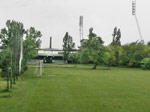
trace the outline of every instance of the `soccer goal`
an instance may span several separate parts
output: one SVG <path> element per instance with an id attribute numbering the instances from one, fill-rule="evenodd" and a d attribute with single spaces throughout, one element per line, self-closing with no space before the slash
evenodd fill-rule
<path id="1" fill-rule="evenodd" d="M 30 66 L 35 68 L 34 73 L 34 77 L 38 76 L 42 76 L 44 71 L 43 67 L 44 68 L 43 60 L 31 60 L 28 64 L 33 66 Z"/>

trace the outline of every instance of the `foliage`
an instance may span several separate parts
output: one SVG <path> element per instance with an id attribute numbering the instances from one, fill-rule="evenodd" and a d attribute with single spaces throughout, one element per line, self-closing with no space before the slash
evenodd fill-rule
<path id="1" fill-rule="evenodd" d="M 150 40 L 147 44 L 150 46 Z"/>
<path id="2" fill-rule="evenodd" d="M 111 54 L 110 52 L 111 56 L 111 60 L 110 58 L 111 62 L 110 60 L 110 65 L 115 66 L 117 66 L 119 63 L 119 58 L 120 52 L 121 40 L 120 42 L 121 37 L 121 33 L 120 29 L 119 29 L 116 27 L 115 27 L 112 35 L 113 37 L 112 43 L 110 44 Z"/>
<path id="3" fill-rule="evenodd" d="M 113 44 L 115 45 L 110 45 L 108 46 L 110 50 L 110 59 L 109 63 L 110 61 L 109 65 L 114 66 L 118 66 L 119 64 L 120 54 L 121 50 L 121 46 L 117 45 Z"/>
<path id="4" fill-rule="evenodd" d="M 15 80 L 15 77 L 19 75 L 19 62 L 20 58 L 21 44 L 21 40 L 23 37 L 24 31 L 23 24 L 19 22 L 13 21 L 8 20 L 6 23 L 6 28 L 3 28 L 1 31 L 0 38 L 2 42 L 2 45 L 4 50 L 6 49 L 9 51 L 6 53 L 10 53 L 9 56 L 10 54 L 10 58 L 7 57 L 6 61 L 7 60 L 9 60 L 9 62 L 12 62 L 10 66 L 6 66 L 8 70 L 8 67 L 11 67 L 12 68 L 12 72 Z M 4 59 L 2 63 L 6 62 L 4 61 L 6 60 Z M 3 54 L 6 55 L 8 54 Z M 4 51 L 3 53 L 5 53 Z"/>
<path id="5" fill-rule="evenodd" d="M 110 56 L 112 56 L 111 53 L 112 53 L 111 50 L 110 46 L 105 46 L 105 50 L 104 59 L 104 65 L 111 66 L 112 57 Z"/>
<path id="6" fill-rule="evenodd" d="M 11 66 L 10 60 L 11 56 L 10 58 L 10 53 L 9 49 L 5 49 L 1 51 L 0 54 L 0 69 L 1 67 L 3 74 L 4 72 L 3 77 L 4 75 L 7 71 L 10 66 Z"/>
<path id="7" fill-rule="evenodd" d="M 27 68 L 26 64 L 27 66 L 27 61 L 28 61 L 33 58 L 37 56 L 38 52 L 38 48 L 40 47 L 41 42 L 40 38 L 42 35 L 40 31 L 35 30 L 35 28 L 34 27 L 30 27 L 30 29 L 28 29 L 25 33 L 25 39 L 23 43 L 24 47 L 23 45 L 23 57 L 24 55 L 23 61 L 23 65 L 22 65 L 25 70 Z"/>
<path id="8" fill-rule="evenodd" d="M 69 34 L 67 31 L 63 39 L 63 55 L 64 61 L 67 61 L 70 53 L 73 49 L 75 45 L 75 43 L 73 43 L 73 39 L 72 38 Z"/>
<path id="9" fill-rule="evenodd" d="M 131 67 L 140 67 L 140 63 L 142 60 L 143 59 L 149 55 L 149 52 L 147 52 L 146 47 L 143 43 L 137 42 L 132 42 L 134 43 L 123 45 L 122 48 L 122 52 L 120 58 L 120 63 L 121 65 L 125 65 Z"/>
<path id="10" fill-rule="evenodd" d="M 76 53 L 70 53 L 68 57 L 68 63 L 78 63 L 79 61 L 79 53 L 78 52 Z"/>
<path id="11" fill-rule="evenodd" d="M 144 58 L 141 62 L 141 68 L 144 69 L 149 69 L 150 71 L 150 58 Z"/>
<path id="12" fill-rule="evenodd" d="M 121 45 L 121 40 L 120 42 L 121 37 L 121 33 L 120 29 L 119 29 L 116 27 L 115 26 L 112 36 L 113 36 L 113 40 L 111 44 L 116 44 L 114 45 L 118 44 L 116 45 Z"/>
<path id="13" fill-rule="evenodd" d="M 90 53 L 88 49 L 89 48 L 82 48 L 81 52 L 80 50 L 80 56 L 79 54 L 80 58 L 80 63 L 82 63 L 86 64 L 90 62 L 90 56 L 89 58 Z"/>
<path id="14" fill-rule="evenodd" d="M 96 68 L 98 64 L 103 64 L 105 61 L 105 48 L 103 44 L 103 42 L 100 36 L 99 38 L 94 32 L 93 34 L 93 28 L 90 28 L 89 31 L 89 39 L 86 39 L 82 41 L 82 43 L 80 53 L 80 62 L 83 63 L 87 63 L 91 62 L 95 64 L 94 65 L 93 69 L 97 69 Z"/>
<path id="15" fill-rule="evenodd" d="M 39 48 L 41 43 L 40 38 L 42 36 L 40 31 L 36 31 L 34 27 L 29 28 L 31 29 L 25 30 L 22 23 L 14 21 L 15 20 L 11 21 L 9 19 L 6 23 L 6 28 L 1 29 L 0 38 L 2 45 L 3 51 L 5 51 L 0 53 L 4 54 L 1 56 L 5 56 L 8 58 L 1 58 L 1 66 L 3 62 L 4 63 L 6 63 L 6 61 L 12 62 L 9 66 L 10 67 L 12 68 L 12 72 L 15 80 L 15 77 L 19 75 L 19 68 L 21 65 L 22 63 L 22 70 L 23 72 L 26 67 L 27 61 L 32 58 L 36 56 L 37 56 L 37 48 Z M 22 40 L 23 42 L 23 60 L 21 60 L 22 52 L 21 54 L 22 46 Z M 3 71 L 7 68 L 8 70 L 8 66 L 5 66 L 7 65 L 3 64 L 3 66 L 7 67 L 4 69 L 4 67 L 2 69 Z M 23 40 L 23 37 L 25 37 L 25 39 Z M 6 50 L 8 51 L 7 53 L 5 52 Z M 23 63 L 20 62 L 22 61 Z"/>

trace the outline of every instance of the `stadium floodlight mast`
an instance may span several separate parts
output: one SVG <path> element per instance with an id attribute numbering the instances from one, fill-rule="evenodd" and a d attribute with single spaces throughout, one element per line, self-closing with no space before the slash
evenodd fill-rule
<path id="1" fill-rule="evenodd" d="M 136 17 L 135 18 L 137 25 L 139 33 L 141 40 L 141 42 L 144 42 L 141 31 L 140 27 L 137 16 L 136 15 L 136 0 L 135 0 L 133 1 L 132 2 L 132 15 Z"/>
<path id="2" fill-rule="evenodd" d="M 79 26 L 80 38 L 80 43 L 83 39 L 83 16 L 80 16 L 79 22 Z"/>

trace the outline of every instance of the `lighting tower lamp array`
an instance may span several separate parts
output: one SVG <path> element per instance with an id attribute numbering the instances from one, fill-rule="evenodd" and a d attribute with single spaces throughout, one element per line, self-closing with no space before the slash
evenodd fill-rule
<path id="1" fill-rule="evenodd" d="M 79 26 L 80 38 L 80 43 L 83 39 L 83 16 L 80 16 L 79 22 Z"/>
<path id="2" fill-rule="evenodd" d="M 141 39 L 141 43 L 142 41 L 144 44 L 144 42 L 141 31 L 140 27 L 136 13 L 136 1 L 134 1 L 136 0 L 132 1 L 132 14 L 135 18 L 137 25 L 139 33 Z"/>

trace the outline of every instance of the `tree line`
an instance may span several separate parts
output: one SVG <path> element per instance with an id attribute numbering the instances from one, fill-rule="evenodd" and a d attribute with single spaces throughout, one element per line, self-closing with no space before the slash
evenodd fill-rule
<path id="1" fill-rule="evenodd" d="M 40 47 L 41 42 L 40 37 L 42 36 L 41 32 L 36 30 L 34 27 L 30 27 L 29 29 L 25 29 L 22 23 L 12 20 L 8 20 L 6 23 L 6 27 L 0 30 L 0 38 L 1 46 L 0 46 L 2 50 L 0 53 L 0 68 L 2 69 L 1 76 L 4 77 L 8 76 L 7 77 L 9 80 L 9 76 L 7 75 L 10 75 L 11 81 L 11 88 L 13 82 L 15 85 L 15 80 L 18 79 L 19 75 L 21 75 L 27 68 L 27 61 L 28 61 L 34 57 L 37 56 L 38 52 L 38 48 Z M 12 79 L 13 77 L 13 81 Z"/>
<path id="2" fill-rule="evenodd" d="M 81 40 L 81 45 L 77 51 L 73 53 L 70 52 L 74 49 L 74 44 L 72 38 L 68 40 L 72 40 L 71 41 L 65 41 L 63 45 L 64 55 L 65 59 L 64 57 L 65 62 L 66 60 L 71 63 L 80 63 L 87 64 L 89 63 L 94 64 L 93 69 L 96 69 L 97 65 L 117 66 L 140 67 L 143 69 L 150 69 L 150 41 L 146 44 L 145 45 L 143 41 L 137 41 L 122 45 L 121 44 L 121 31 L 119 28 L 115 27 L 113 31 L 112 37 L 112 41 L 108 46 L 104 45 L 104 42 L 101 37 L 96 35 L 93 31 L 93 28 L 90 28 L 89 31 L 88 39 L 85 39 Z M 66 34 L 64 37 L 64 41 L 67 37 L 67 36 Z M 65 46 L 65 43 L 68 42 L 68 45 L 69 46 Z M 70 42 L 71 45 L 69 45 Z M 68 52 L 68 54 L 65 53 Z"/>

